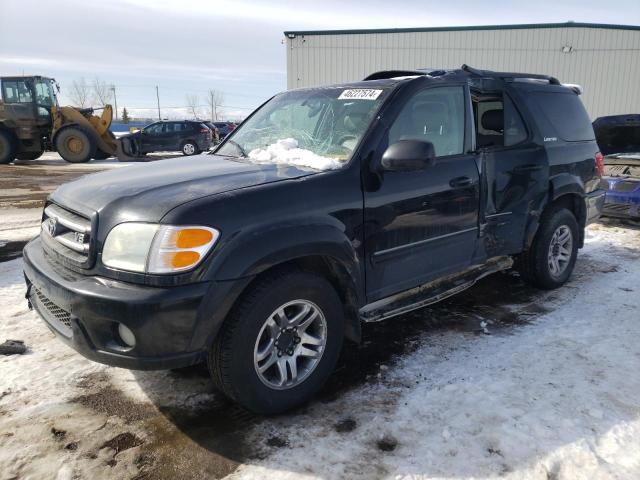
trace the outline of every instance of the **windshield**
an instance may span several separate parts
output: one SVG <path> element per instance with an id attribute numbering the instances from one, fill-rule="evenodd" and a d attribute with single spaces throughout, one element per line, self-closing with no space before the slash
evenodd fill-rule
<path id="1" fill-rule="evenodd" d="M 338 169 L 348 162 L 382 101 L 384 89 L 367 89 L 325 88 L 287 92 L 276 96 L 240 126 L 215 154 L 244 158 L 248 161 L 256 163 L 270 163 L 292 165 L 322 170 Z"/>

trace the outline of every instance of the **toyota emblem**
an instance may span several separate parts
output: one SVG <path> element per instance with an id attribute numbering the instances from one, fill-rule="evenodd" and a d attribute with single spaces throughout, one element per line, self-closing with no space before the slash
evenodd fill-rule
<path id="1" fill-rule="evenodd" d="M 47 230 L 48 232 L 52 237 L 56 235 L 57 231 L 57 219 L 55 218 L 50 218 L 48 221 L 47 226 Z"/>

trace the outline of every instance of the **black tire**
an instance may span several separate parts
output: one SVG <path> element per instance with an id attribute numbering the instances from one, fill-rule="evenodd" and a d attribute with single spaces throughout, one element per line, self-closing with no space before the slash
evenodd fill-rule
<path id="1" fill-rule="evenodd" d="M 188 140 L 183 143 L 181 147 L 181 151 L 183 155 L 188 156 L 195 155 L 200 153 L 200 151 L 197 145 L 194 141 Z"/>
<path id="2" fill-rule="evenodd" d="M 19 160 L 34 160 L 39 158 L 43 155 L 44 151 L 37 151 L 35 152 L 22 152 L 17 154 L 16 158 Z"/>
<path id="3" fill-rule="evenodd" d="M 300 405 L 309 400 L 323 385 L 335 367 L 343 341 L 344 314 L 340 298 L 330 283 L 316 274 L 294 270 L 288 270 L 267 275 L 249 290 L 240 300 L 224 323 L 208 355 L 208 366 L 215 385 L 226 395 L 251 411 L 261 414 L 276 414 Z M 326 342 L 322 353 L 314 368 L 296 385 L 283 389 L 270 388 L 259 376 L 254 361 L 254 350 L 263 326 L 267 320 L 278 308 L 295 300 L 311 302 L 320 310 L 326 322 Z"/>
<path id="4" fill-rule="evenodd" d="M 574 269 L 577 256 L 579 237 L 579 228 L 576 219 L 572 213 L 565 208 L 556 206 L 549 209 L 543 214 L 540 225 L 530 249 L 520 255 L 516 262 L 516 268 L 524 281 L 536 287 L 549 290 L 558 288 L 566 283 Z M 558 246 L 553 236 L 564 226 L 571 234 L 570 257 L 563 267 L 562 271 L 557 274 L 553 274 L 550 258 L 552 246 L 552 241 Z"/>
<path id="5" fill-rule="evenodd" d="M 4 130 L 0 130 L 0 164 L 6 164 L 10 163 L 15 160 L 16 154 L 16 146 L 14 138 L 12 134 Z"/>
<path id="6" fill-rule="evenodd" d="M 81 127 L 77 126 L 66 127 L 57 134 L 55 142 L 56 150 L 65 161 L 72 163 L 84 163 L 95 157 L 97 148 L 95 139 L 92 133 Z"/>

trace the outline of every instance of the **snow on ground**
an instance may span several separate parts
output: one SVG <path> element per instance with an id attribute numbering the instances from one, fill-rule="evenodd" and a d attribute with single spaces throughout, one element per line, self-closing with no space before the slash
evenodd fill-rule
<path id="1" fill-rule="evenodd" d="M 265 148 L 259 148 L 250 151 L 248 156 L 254 163 L 270 163 L 282 165 L 293 165 L 301 167 L 307 167 L 319 170 L 331 170 L 340 168 L 345 164 L 334 158 L 325 157 L 318 155 L 311 151 L 306 149 L 298 148 L 298 141 L 292 138 L 287 138 L 279 140 Z"/>
<path id="2" fill-rule="evenodd" d="M 320 395 L 318 400 L 292 413 L 269 419 L 255 419 L 224 402 L 203 375 L 160 372 L 134 372 L 102 366 L 85 360 L 54 337 L 34 313 L 26 309 L 20 259 L 0 263 L 0 338 L 24 339 L 31 349 L 26 355 L 0 357 L 0 478 L 131 478 L 141 474 L 149 478 L 213 478 L 231 474 L 233 479 L 342 478 L 472 478 L 579 479 L 640 479 L 640 319 L 638 315 L 640 280 L 640 230 L 611 225 L 591 226 L 572 281 L 559 291 L 534 293 L 532 299 L 506 307 L 529 321 L 502 328 L 484 304 L 468 311 L 462 308 L 466 292 L 442 306 L 415 313 L 412 321 L 396 320 L 398 328 L 418 328 L 418 334 L 405 337 L 411 346 L 382 363 L 365 382 Z M 511 287 L 500 295 L 515 302 L 521 291 L 516 277 L 496 276 L 482 281 Z M 482 318 L 491 336 L 455 327 L 470 317 Z M 451 317 L 443 328 L 422 327 L 431 315 Z M 349 379 L 349 370 L 363 367 L 347 359 L 336 376 Z M 384 334 L 374 351 L 388 348 Z"/>

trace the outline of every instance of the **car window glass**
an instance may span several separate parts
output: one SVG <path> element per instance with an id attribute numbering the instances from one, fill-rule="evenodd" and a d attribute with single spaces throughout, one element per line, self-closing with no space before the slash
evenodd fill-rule
<path id="1" fill-rule="evenodd" d="M 144 129 L 144 133 L 151 135 L 158 135 L 162 133 L 163 124 L 161 123 L 157 123 L 149 126 Z"/>
<path id="2" fill-rule="evenodd" d="M 462 87 L 452 87 L 434 88 L 421 91 L 408 101 L 394 122 L 389 131 L 388 145 L 392 145 L 400 140 L 416 140 L 429 141 L 434 145 L 436 156 L 443 156 L 459 154 L 463 153 L 464 137 L 464 91 Z"/>
<path id="3" fill-rule="evenodd" d="M 510 146 L 515 145 L 524 141 L 527 137 L 527 131 L 523 120 L 520 114 L 515 107 L 513 102 L 508 95 L 504 95 L 504 146 Z"/>
<path id="4" fill-rule="evenodd" d="M 167 127 L 167 132 L 170 133 L 180 132 L 185 129 L 185 124 L 180 122 L 171 122 L 173 123 L 169 123 L 165 126 Z"/>
<path id="5" fill-rule="evenodd" d="M 6 103 L 31 103 L 33 100 L 31 91 L 26 82 L 22 81 L 3 81 L 4 98 Z"/>
<path id="6" fill-rule="evenodd" d="M 594 133 L 590 119 L 580 99 L 575 93 L 569 92 L 565 93 L 553 92 L 533 92 L 531 96 L 533 101 L 537 104 L 546 118 L 553 127 L 559 137 L 566 141 L 578 141 L 591 140 L 595 139 Z M 553 132 L 545 133 L 543 131 L 544 136 L 555 136 Z"/>

